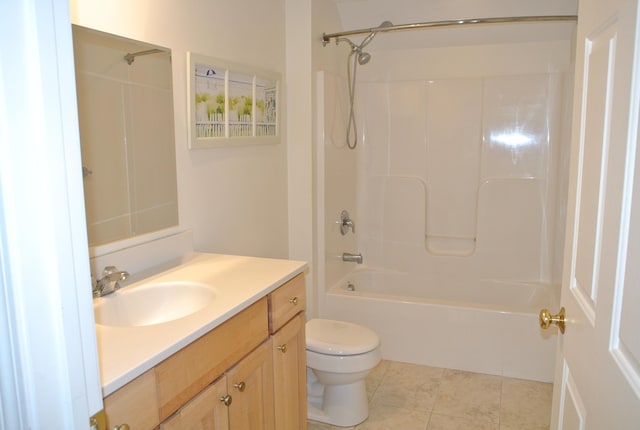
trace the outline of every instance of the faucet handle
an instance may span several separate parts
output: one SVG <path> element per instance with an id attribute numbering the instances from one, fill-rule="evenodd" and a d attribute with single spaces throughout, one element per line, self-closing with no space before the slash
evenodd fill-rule
<path id="1" fill-rule="evenodd" d="M 106 266 L 103 270 L 101 278 L 94 278 L 92 275 L 92 288 L 94 297 L 98 297 L 109 294 L 120 288 L 119 282 L 126 280 L 129 276 L 129 272 L 119 270 L 114 266 Z"/>
<path id="2" fill-rule="evenodd" d="M 350 227 L 352 231 L 355 235 L 355 224 L 350 218 L 349 213 L 345 210 L 341 211 L 341 216 L 339 221 L 335 222 L 340 225 L 340 231 L 343 236 L 347 234 L 347 233 Z"/>
<path id="3" fill-rule="evenodd" d="M 117 267 L 115 266 L 105 266 L 103 270 L 102 275 L 105 276 L 112 274 L 118 271 Z"/>
<path id="4" fill-rule="evenodd" d="M 120 281 L 126 280 L 130 276 L 128 272 L 119 270 L 116 266 L 106 266 L 103 270 L 102 279 L 106 279 Z"/>

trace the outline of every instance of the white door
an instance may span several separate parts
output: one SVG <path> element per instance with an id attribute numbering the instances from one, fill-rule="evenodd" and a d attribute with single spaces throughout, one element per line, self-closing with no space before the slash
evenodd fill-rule
<path id="1" fill-rule="evenodd" d="M 103 408 L 90 283 L 90 273 L 85 221 L 70 14 L 67 0 L 0 0 L 0 429 L 89 429 L 89 416 Z"/>
<path id="2" fill-rule="evenodd" d="M 572 162 L 570 174 L 567 239 L 561 301 L 566 310 L 566 333 L 559 338 L 551 428 L 566 430 L 640 429 L 640 151 L 637 151 L 640 96 L 640 83 L 638 29 L 638 0 L 580 0 L 576 50 L 576 80 L 572 137 Z"/>

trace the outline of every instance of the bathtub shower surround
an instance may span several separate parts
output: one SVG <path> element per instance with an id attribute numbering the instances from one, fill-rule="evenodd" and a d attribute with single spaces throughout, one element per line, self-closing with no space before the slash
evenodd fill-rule
<path id="1" fill-rule="evenodd" d="M 334 161 L 348 153 L 335 137 L 342 126 L 328 110 L 337 103 L 336 89 L 345 87 L 344 78 L 323 73 L 325 145 L 325 198 L 327 208 L 336 200 L 350 209 L 359 226 L 355 246 L 365 256 L 370 275 L 350 273 L 344 268 L 333 270 L 332 248 L 341 244 L 327 219 L 325 241 L 327 245 L 326 294 L 322 315 L 368 325 L 381 334 L 383 358 L 545 381 L 552 379 L 555 338 L 539 331 L 536 313 L 558 297 L 564 231 L 563 216 L 566 199 L 566 155 L 568 151 L 568 102 L 572 85 L 569 40 L 379 51 L 359 79 L 357 99 L 358 124 L 362 124 L 361 143 L 350 173 L 341 172 L 341 183 L 351 180 L 355 184 L 354 201 L 348 203 L 349 194 L 328 179 L 340 164 Z M 355 293 L 345 290 L 349 282 L 355 286 Z"/>

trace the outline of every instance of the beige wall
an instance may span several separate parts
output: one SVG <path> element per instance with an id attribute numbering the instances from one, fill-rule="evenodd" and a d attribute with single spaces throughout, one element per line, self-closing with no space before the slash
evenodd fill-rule
<path id="1" fill-rule="evenodd" d="M 194 249 L 201 251 L 275 257 L 288 257 L 287 162 L 286 117 L 281 115 L 283 135 L 279 145 L 189 150 L 187 140 L 186 51 L 275 71 L 285 75 L 285 0 L 255 0 L 239 2 L 230 0 L 195 0 L 188 2 L 138 0 L 134 3 L 127 0 L 71 0 L 70 5 L 72 23 L 167 47 L 172 50 L 176 148 L 180 221 L 181 227 L 193 229 Z"/>

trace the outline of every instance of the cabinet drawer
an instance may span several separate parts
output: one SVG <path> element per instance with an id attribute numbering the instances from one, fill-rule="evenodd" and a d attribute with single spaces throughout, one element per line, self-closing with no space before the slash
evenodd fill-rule
<path id="1" fill-rule="evenodd" d="M 299 312 L 305 310 L 306 306 L 306 297 L 304 275 L 300 274 L 290 280 L 274 291 L 269 296 L 269 304 L 270 308 L 269 319 L 269 324 L 270 332 L 274 333 Z"/>
<path id="2" fill-rule="evenodd" d="M 160 419 L 164 420 L 190 399 L 265 340 L 268 336 L 268 312 L 267 299 L 263 298 L 221 325 L 156 366 L 155 371 L 158 388 L 158 398 L 160 409 Z"/>

